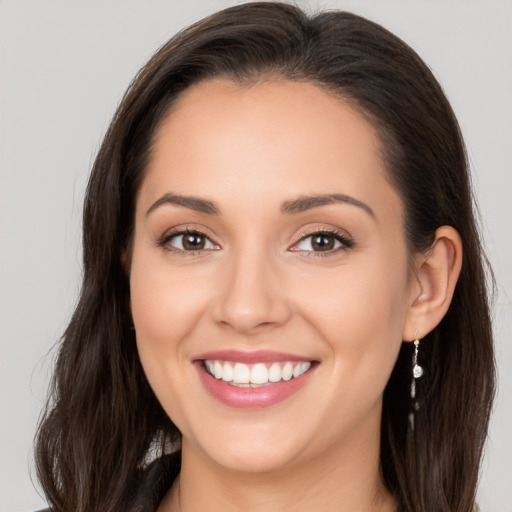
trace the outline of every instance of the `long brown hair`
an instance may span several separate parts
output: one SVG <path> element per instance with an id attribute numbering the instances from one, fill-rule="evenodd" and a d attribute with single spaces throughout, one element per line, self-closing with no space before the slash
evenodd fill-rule
<path id="1" fill-rule="evenodd" d="M 384 394 L 381 434 L 381 469 L 384 482 L 396 497 L 399 511 L 468 512 L 474 510 L 479 468 L 495 386 L 495 372 L 484 257 L 476 225 L 464 145 L 454 113 L 433 74 L 410 47 L 379 25 L 347 12 L 331 11 L 309 16 L 296 7 L 279 3 L 265 2 L 239 5 L 217 13 L 183 31 L 162 47 L 137 75 L 120 104 L 95 161 L 86 194 L 83 221 L 83 281 L 78 304 L 61 342 L 48 404 L 38 430 L 36 452 L 38 475 L 51 506 L 57 511 L 121 511 L 127 504 L 128 490 L 148 458 L 162 454 L 170 442 L 178 442 L 181 435 L 161 407 L 148 384 L 138 357 L 129 308 L 129 284 L 120 256 L 129 247 L 133 228 L 136 193 L 144 176 L 156 127 L 177 96 L 191 84 L 217 77 L 228 78 L 243 86 L 273 76 L 310 82 L 339 95 L 365 115 L 377 129 L 382 140 L 390 183 L 397 189 L 405 205 L 405 226 L 410 252 L 428 250 L 437 227 L 448 224 L 458 230 L 464 244 L 464 261 L 449 313 L 421 344 L 421 363 L 428 371 L 419 384 L 420 411 L 414 411 L 414 430 L 407 421 L 412 407 L 409 391 L 411 372 L 411 344 L 404 343 Z"/>

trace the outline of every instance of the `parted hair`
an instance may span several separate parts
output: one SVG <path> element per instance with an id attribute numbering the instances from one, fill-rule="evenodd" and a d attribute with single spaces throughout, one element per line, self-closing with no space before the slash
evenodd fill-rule
<path id="1" fill-rule="evenodd" d="M 216 78 L 227 78 L 243 87 L 273 77 L 312 83 L 350 103 L 375 126 L 383 147 L 382 155 L 391 185 L 398 191 L 405 209 L 404 229 L 410 253 L 429 251 L 436 229 L 444 225 L 454 226 L 462 238 L 464 255 L 461 273 L 449 310 L 441 322 L 421 343 L 420 364 L 427 370 L 418 383 L 419 410 L 413 410 L 410 396 L 412 343 L 404 343 L 384 393 L 381 432 L 381 474 L 385 484 L 396 497 L 399 512 L 469 512 L 476 510 L 475 497 L 481 459 L 495 387 L 495 372 L 488 292 L 492 278 L 479 236 L 466 153 L 458 123 L 439 83 L 419 56 L 400 39 L 376 23 L 348 12 L 332 11 L 308 14 L 296 6 L 273 2 L 255 2 L 235 6 L 216 13 L 182 31 L 161 47 L 136 76 L 118 107 L 95 160 L 87 188 L 83 214 L 83 278 L 77 306 L 60 342 L 49 397 L 37 431 L 35 453 L 38 477 L 52 510 L 69 512 L 119 511 L 128 505 L 129 490 L 143 465 L 180 441 L 180 433 L 160 405 L 148 383 L 139 360 L 129 306 L 129 279 L 122 263 L 122 253 L 131 250 L 136 195 L 151 154 L 151 145 L 160 122 L 180 93 L 193 84 Z M 414 429 L 408 418 L 414 414 Z"/>

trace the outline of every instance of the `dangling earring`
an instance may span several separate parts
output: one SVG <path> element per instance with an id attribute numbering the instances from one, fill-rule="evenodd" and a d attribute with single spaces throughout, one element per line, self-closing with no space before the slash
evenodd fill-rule
<path id="1" fill-rule="evenodd" d="M 419 402 L 415 400 L 416 396 L 416 380 L 423 376 L 424 372 L 422 367 L 418 363 L 418 356 L 420 341 L 417 334 L 417 329 L 415 335 L 413 358 L 412 356 L 412 379 L 411 383 L 410 394 L 412 401 L 412 405 L 413 411 L 410 412 L 409 416 L 409 420 L 412 430 L 414 430 L 414 412 L 420 410 Z"/>

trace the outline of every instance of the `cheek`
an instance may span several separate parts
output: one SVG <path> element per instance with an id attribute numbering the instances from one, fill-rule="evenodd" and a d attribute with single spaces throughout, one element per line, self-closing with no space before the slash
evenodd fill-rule
<path id="1" fill-rule="evenodd" d="M 165 255 L 146 255 L 141 251 L 140 255 L 134 254 L 130 278 L 130 290 L 132 314 L 138 337 L 156 345 L 162 344 L 163 348 L 172 344 L 174 340 L 186 337 L 188 331 L 192 329 L 199 319 L 200 314 L 208 300 L 208 280 L 206 275 L 191 276 L 190 269 L 184 270 L 165 263 Z"/>
<path id="2" fill-rule="evenodd" d="M 406 269 L 407 259 L 405 252 L 387 260 L 375 257 L 361 258 L 356 263 L 338 267 L 332 275 L 316 276 L 315 285 L 309 288 L 315 290 L 302 305 L 303 315 L 321 336 L 327 345 L 335 371 L 345 379 L 345 385 L 360 397 L 362 388 L 374 388 L 376 398 L 383 390 L 395 363 L 402 341 L 402 330 L 407 311 L 408 282 Z"/>
<path id="3" fill-rule="evenodd" d="M 138 353 L 147 378 L 158 399 L 175 424 L 182 430 L 184 423 L 186 405 L 183 401 L 185 383 L 190 382 L 190 374 L 195 371 L 189 363 L 189 356 L 194 347 L 190 342 L 191 334 L 197 326 L 208 299 L 207 294 L 207 284 L 203 275 L 191 281 L 190 274 L 178 268 L 170 266 L 166 260 L 166 255 L 146 250 L 134 250 L 130 276 L 130 289 L 132 316 L 135 327 Z M 187 280 L 182 277 L 188 275 Z"/>
<path id="4" fill-rule="evenodd" d="M 138 353 L 147 378 L 155 393 L 167 412 L 179 426 L 183 415 L 181 399 L 184 383 L 190 379 L 190 373 L 194 371 L 189 359 L 194 346 L 189 340 L 199 321 L 208 299 L 205 279 L 185 280 L 182 276 L 188 274 L 181 269 L 173 268 L 166 261 L 165 254 L 156 255 L 150 251 L 134 252 L 130 280 L 132 316 L 136 331 Z"/>

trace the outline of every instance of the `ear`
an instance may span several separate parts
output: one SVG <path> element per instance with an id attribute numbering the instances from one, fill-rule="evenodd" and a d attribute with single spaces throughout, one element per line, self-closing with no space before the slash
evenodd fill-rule
<path id="1" fill-rule="evenodd" d="M 409 305 L 402 335 L 403 340 L 411 341 L 417 337 L 423 337 L 435 328 L 445 315 L 451 302 L 457 281 L 461 270 L 463 253 L 462 241 L 459 234 L 452 226 L 442 226 L 436 230 L 434 242 L 426 253 L 418 253 L 414 258 L 414 266 L 410 289 Z"/>

